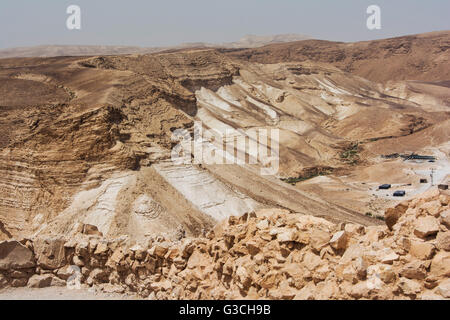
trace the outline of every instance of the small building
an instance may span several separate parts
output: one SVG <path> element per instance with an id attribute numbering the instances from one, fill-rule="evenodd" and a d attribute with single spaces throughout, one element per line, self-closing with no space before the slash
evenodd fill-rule
<path id="1" fill-rule="evenodd" d="M 378 188 L 379 190 L 383 190 L 390 189 L 391 188 L 391 184 L 383 184 L 379 186 Z"/>
<path id="2" fill-rule="evenodd" d="M 399 191 L 395 191 L 393 194 L 394 197 L 401 197 L 405 196 L 406 192 L 403 190 L 397 190 Z"/>
<path id="3" fill-rule="evenodd" d="M 444 190 L 448 190 L 448 185 L 446 184 L 439 184 L 438 187 L 438 189 Z"/>
<path id="4" fill-rule="evenodd" d="M 420 183 L 428 183 L 428 180 L 423 178 L 424 179 L 420 179 Z"/>

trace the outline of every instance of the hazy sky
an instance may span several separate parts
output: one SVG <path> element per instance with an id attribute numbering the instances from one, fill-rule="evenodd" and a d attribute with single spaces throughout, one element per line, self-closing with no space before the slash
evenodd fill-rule
<path id="1" fill-rule="evenodd" d="M 49 44 L 129 45 L 146 46 L 157 46 L 174 45 L 186 42 L 226 42 L 235 41 L 247 34 L 268 35 L 286 33 L 298 33 L 321 39 L 344 41 L 366 40 L 433 31 L 450 29 L 450 0 L 444 0 L 263 0 L 69 0 L 0 0 L 0 48 Z M 366 8 L 373 3 L 381 7 L 381 30 L 368 30 L 366 26 L 367 13 Z M 73 4 L 81 7 L 81 30 L 67 30 L 66 25 L 67 16 L 66 8 Z"/>

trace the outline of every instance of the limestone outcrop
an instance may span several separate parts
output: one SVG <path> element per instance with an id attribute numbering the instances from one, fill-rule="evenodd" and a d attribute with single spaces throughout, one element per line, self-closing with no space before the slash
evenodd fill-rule
<path id="1" fill-rule="evenodd" d="M 418 198 L 401 204 L 397 210 L 405 211 L 392 226 L 365 226 L 348 223 L 336 224 L 318 217 L 291 213 L 283 209 L 262 209 L 239 216 L 232 216 L 217 225 L 203 237 L 182 239 L 172 243 L 159 236 L 146 243 L 133 243 L 126 237 L 107 240 L 97 233 L 87 234 L 81 232 L 70 239 L 58 238 L 0 242 L 0 282 L 2 286 L 27 286 L 37 288 L 54 285 L 94 286 L 107 292 L 133 292 L 150 299 L 441 299 L 449 299 L 450 260 L 449 229 L 444 220 L 449 209 L 450 194 L 436 189 Z M 96 229 L 92 226 L 83 226 L 80 230 Z"/>

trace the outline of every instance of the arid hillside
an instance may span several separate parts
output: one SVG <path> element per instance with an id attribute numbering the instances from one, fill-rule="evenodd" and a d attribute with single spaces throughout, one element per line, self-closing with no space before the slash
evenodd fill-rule
<path id="1" fill-rule="evenodd" d="M 243 49 L 232 51 L 227 51 L 228 55 L 239 58 L 244 61 L 264 63 L 274 63 L 312 60 L 310 61 L 330 63 L 344 71 L 361 76 L 369 80 L 377 82 L 385 82 L 391 80 L 409 80 L 440 81 L 450 79 L 450 31 L 442 31 L 416 35 L 412 35 L 374 41 L 347 43 L 317 40 L 308 40 L 283 44 L 278 44 L 252 49 Z"/>
<path id="2" fill-rule="evenodd" d="M 309 214 L 325 218 L 333 222 L 351 222 L 367 225 L 382 224 L 376 217 L 398 200 L 373 193 L 372 188 L 390 178 L 418 189 L 407 193 L 411 197 L 426 186 L 416 187 L 419 171 L 405 178 L 401 172 L 413 169 L 408 163 L 381 156 L 398 153 L 426 153 L 437 157 L 436 166 L 439 182 L 446 180 L 449 143 L 449 105 L 447 32 L 355 44 L 335 44 L 310 40 L 249 50 L 223 52 L 217 49 L 189 49 L 142 55 L 2 59 L 0 64 L 0 216 L 2 237 L 68 234 L 83 224 L 95 225 L 104 236 L 112 238 L 124 235 L 142 241 L 162 235 L 171 239 L 202 234 L 227 217 L 269 207 L 284 209 L 292 213 Z M 261 175 L 262 170 L 273 169 L 274 163 L 254 156 L 249 149 L 238 144 L 224 154 L 225 158 L 243 156 L 246 162 L 229 164 L 212 162 L 178 164 L 171 161 L 172 152 L 178 143 L 173 133 L 181 128 L 190 138 L 196 135 L 195 122 L 200 122 L 207 139 L 204 146 L 216 150 L 222 146 L 211 132 L 231 132 L 250 141 L 259 130 L 279 133 L 265 142 L 257 141 L 257 148 L 278 145 L 279 161 L 271 175 Z M 409 61 L 421 57 L 428 69 L 421 74 Z M 374 67 L 382 60 L 385 68 L 392 60 L 392 69 L 399 68 L 390 75 Z M 414 170 L 429 170 L 426 163 Z"/>

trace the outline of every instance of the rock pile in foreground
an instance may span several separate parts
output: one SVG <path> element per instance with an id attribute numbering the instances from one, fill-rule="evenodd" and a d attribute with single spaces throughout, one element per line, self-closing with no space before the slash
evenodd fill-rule
<path id="1" fill-rule="evenodd" d="M 326 220 L 312 216 L 292 214 L 280 209 L 266 209 L 236 217 L 232 217 L 215 227 L 205 238 L 184 239 L 176 244 L 157 239 L 146 244 L 130 244 L 126 238 L 105 241 L 99 233 L 80 234 L 70 239 L 40 239 L 0 242 L 0 287 L 13 286 L 45 287 L 54 285 L 95 286 L 107 292 L 134 292 L 151 299 L 385 299 L 450 299 L 450 194 L 434 190 L 421 198 L 406 202 L 386 211 L 386 226 L 364 226 L 352 224 L 334 224 Z"/>

